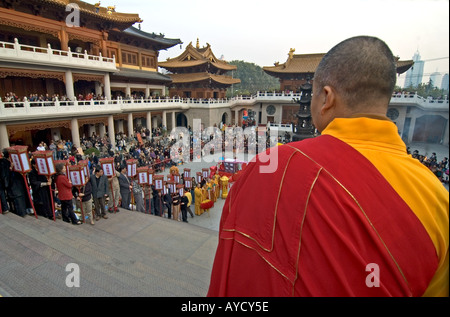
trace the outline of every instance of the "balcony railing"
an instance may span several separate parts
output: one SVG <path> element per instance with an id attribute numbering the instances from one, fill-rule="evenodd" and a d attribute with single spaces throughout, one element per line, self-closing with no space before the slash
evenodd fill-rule
<path id="1" fill-rule="evenodd" d="M 83 53 L 71 52 L 70 48 L 66 51 L 52 49 L 50 44 L 45 48 L 20 44 L 16 37 L 14 43 L 6 42 L 0 42 L 0 60 L 12 62 L 18 62 L 30 64 L 43 64 L 53 66 L 61 66 L 73 68 L 93 69 L 107 71 L 117 71 L 115 58 L 102 57 L 101 52 L 99 56 L 91 55 L 87 54 L 87 50 Z"/>
<path id="2" fill-rule="evenodd" d="M 187 110 L 191 108 L 202 108 L 206 109 L 221 108 L 232 108 L 236 106 L 250 107 L 259 102 L 264 101 L 275 101 L 280 100 L 293 102 L 292 97 L 299 98 L 301 94 L 289 93 L 272 93 L 258 92 L 257 94 L 247 97 L 240 96 L 229 99 L 207 99 L 175 98 L 124 99 L 120 98 L 112 100 L 66 101 L 52 100 L 54 101 L 28 101 L 26 98 L 24 102 L 14 101 L 2 101 L 0 97 L 0 122 L 16 121 L 29 119 L 64 116 L 69 117 L 76 117 L 90 115 L 100 115 L 113 114 L 134 111 L 159 111 L 166 110 L 170 111 L 181 110 Z M 447 99 L 441 100 L 434 100 L 426 99 L 416 95 L 408 96 L 393 96 L 390 103 L 392 106 L 403 104 L 418 105 L 426 110 L 448 110 L 449 106 Z"/>

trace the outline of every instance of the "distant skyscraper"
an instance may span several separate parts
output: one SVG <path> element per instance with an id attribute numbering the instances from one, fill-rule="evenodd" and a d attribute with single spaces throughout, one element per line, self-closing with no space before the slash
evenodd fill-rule
<path id="1" fill-rule="evenodd" d="M 442 74 L 436 71 L 430 75 L 430 79 L 432 82 L 433 87 L 435 87 L 439 89 L 441 89 L 442 75 Z"/>
<path id="2" fill-rule="evenodd" d="M 424 65 L 424 61 L 421 61 L 420 58 L 421 58 L 419 53 L 418 51 L 414 54 L 413 58 L 414 64 L 406 73 L 405 83 L 404 86 L 405 88 L 412 87 L 418 87 L 418 85 L 422 83 Z"/>
<path id="3" fill-rule="evenodd" d="M 441 89 L 448 91 L 449 91 L 449 75 L 447 72 L 445 75 L 444 73 L 441 84 Z"/>

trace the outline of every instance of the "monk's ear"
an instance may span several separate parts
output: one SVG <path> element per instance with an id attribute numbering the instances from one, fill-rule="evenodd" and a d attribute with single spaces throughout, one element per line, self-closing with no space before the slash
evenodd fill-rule
<path id="1" fill-rule="evenodd" d="M 336 93 L 334 89 L 332 87 L 328 86 L 324 86 L 323 88 L 322 95 L 323 97 L 321 109 L 321 114 L 324 115 L 325 113 L 329 113 L 331 111 L 335 110 L 336 104 Z"/>

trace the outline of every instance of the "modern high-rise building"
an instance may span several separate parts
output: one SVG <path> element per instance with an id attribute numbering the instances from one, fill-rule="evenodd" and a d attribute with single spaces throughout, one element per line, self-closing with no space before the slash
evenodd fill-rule
<path id="1" fill-rule="evenodd" d="M 441 85 L 441 89 L 448 91 L 449 89 L 449 74 L 447 73 L 443 75 Z"/>
<path id="2" fill-rule="evenodd" d="M 435 87 L 439 89 L 441 89 L 442 77 L 442 73 L 441 73 L 437 71 L 435 72 L 434 72 L 430 75 L 430 79 L 432 82 L 433 87 Z"/>
<path id="3" fill-rule="evenodd" d="M 406 88 L 411 87 L 418 87 L 418 85 L 422 83 L 423 76 L 424 62 L 425 61 L 421 61 L 421 58 L 418 50 L 416 52 L 413 57 L 414 65 L 407 71 L 405 81 L 404 87 Z"/>

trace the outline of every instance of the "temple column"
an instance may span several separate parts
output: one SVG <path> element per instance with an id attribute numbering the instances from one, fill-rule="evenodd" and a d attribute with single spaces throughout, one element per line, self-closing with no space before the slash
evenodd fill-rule
<path id="1" fill-rule="evenodd" d="M 146 124 L 147 128 L 150 132 L 149 138 L 150 137 L 152 136 L 152 121 L 151 121 L 152 119 L 151 112 L 147 112 L 147 116 L 146 119 L 147 123 Z"/>
<path id="2" fill-rule="evenodd" d="M 445 129 L 444 137 L 442 141 L 442 145 L 447 145 L 448 147 L 449 141 L 449 119 L 447 119 L 447 121 Z"/>
<path id="3" fill-rule="evenodd" d="M 10 147 L 9 139 L 8 134 L 7 128 L 5 123 L 0 123 L 0 150 Z"/>
<path id="4" fill-rule="evenodd" d="M 74 85 L 72 72 L 71 70 L 67 70 L 65 73 L 65 78 L 66 96 L 72 101 L 73 101 L 77 98 L 75 98 Z"/>
<path id="5" fill-rule="evenodd" d="M 95 125 L 91 124 L 89 124 L 89 129 L 88 127 L 89 135 L 88 137 L 92 137 L 93 134 L 96 134 L 96 129 Z"/>
<path id="6" fill-rule="evenodd" d="M 102 87 L 101 88 L 101 83 L 97 81 L 95 83 L 95 92 L 96 96 L 101 95 L 103 94 Z"/>
<path id="7" fill-rule="evenodd" d="M 106 128 L 104 123 L 100 123 L 99 128 L 99 136 L 103 138 L 105 136 L 106 132 Z"/>
<path id="8" fill-rule="evenodd" d="M 133 136 L 133 115 L 134 114 L 130 113 L 128 115 L 127 125 L 128 123 L 128 136 L 131 137 Z"/>
<path id="9" fill-rule="evenodd" d="M 236 108 L 235 113 L 235 125 L 238 126 L 239 126 L 239 112 Z"/>
<path id="10" fill-rule="evenodd" d="M 61 49 L 63 51 L 68 51 L 69 45 L 68 47 L 69 38 L 67 33 L 64 27 L 59 33 L 59 37 Z"/>
<path id="11" fill-rule="evenodd" d="M 73 146 L 74 144 L 77 148 L 80 147 L 80 140 L 79 129 L 78 120 L 77 118 L 73 118 L 71 121 L 71 126 L 72 140 Z"/>
<path id="12" fill-rule="evenodd" d="M 148 99 L 150 98 L 150 88 L 147 86 L 146 85 L 145 92 L 145 98 Z"/>
<path id="13" fill-rule="evenodd" d="M 104 93 L 105 97 L 107 100 L 111 100 L 111 90 L 110 79 L 110 75 L 108 72 L 104 77 Z"/>
<path id="14" fill-rule="evenodd" d="M 108 118 L 108 134 L 110 141 L 112 145 L 112 149 L 115 151 L 116 140 L 115 139 L 114 119 L 113 115 L 109 115 Z"/>
<path id="15" fill-rule="evenodd" d="M 416 122 L 416 118 L 414 115 L 412 118 L 411 116 L 410 126 L 408 134 L 408 138 L 407 142 L 408 144 L 412 142 L 414 134 L 415 126 Z"/>
<path id="16" fill-rule="evenodd" d="M 167 130 L 167 112 L 165 111 L 163 111 L 162 116 L 162 124 Z"/>
<path id="17" fill-rule="evenodd" d="M 176 126 L 176 113 L 174 110 L 172 113 L 172 124 L 171 129 L 173 130 Z"/>
<path id="18" fill-rule="evenodd" d="M 118 122 L 118 128 L 119 132 L 123 132 L 122 133 L 124 132 L 123 121 L 121 118 Z"/>

